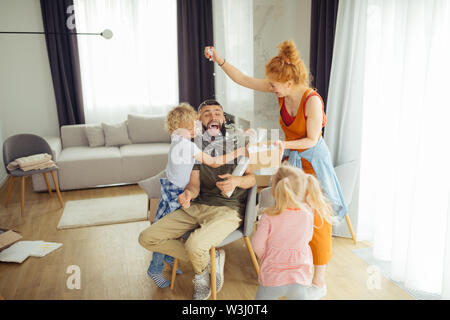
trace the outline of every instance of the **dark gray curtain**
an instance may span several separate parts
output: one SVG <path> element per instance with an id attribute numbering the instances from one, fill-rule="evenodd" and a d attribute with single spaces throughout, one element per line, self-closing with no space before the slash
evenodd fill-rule
<path id="1" fill-rule="evenodd" d="M 188 102 L 196 109 L 203 100 L 214 98 L 214 64 L 203 56 L 204 46 L 213 45 L 213 30 L 212 7 L 212 0 L 177 0 L 178 40 L 178 58 L 179 80 L 179 98 L 180 102 Z"/>
<path id="2" fill-rule="evenodd" d="M 312 75 L 312 87 L 316 88 L 318 92 L 323 98 L 325 105 L 325 111 L 326 111 L 328 91 L 332 62 L 337 15 L 339 0 L 312 0 L 311 17 L 311 29 L 310 52 L 310 71 Z"/>
<path id="3" fill-rule="evenodd" d="M 84 124 L 85 120 L 83 104 L 80 69 L 77 40 L 76 35 L 46 34 L 46 42 L 51 71 L 57 107 L 58 118 L 60 126 L 72 124 Z M 68 33 L 75 33 L 77 29 L 69 30 L 66 25 L 66 22 L 70 15 L 67 12 L 67 8 L 73 4 L 73 0 L 40 0 L 45 33 L 46 32 Z"/>

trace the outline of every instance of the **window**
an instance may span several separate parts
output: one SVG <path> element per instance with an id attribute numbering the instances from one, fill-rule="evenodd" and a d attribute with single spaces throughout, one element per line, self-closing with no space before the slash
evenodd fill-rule
<path id="1" fill-rule="evenodd" d="M 77 32 L 100 32 L 107 28 L 113 31 L 113 38 L 109 40 L 91 36 L 78 36 L 83 94 L 86 122 L 91 123 L 124 121 L 129 113 L 152 114 L 165 114 L 168 110 L 179 102 L 178 91 L 177 15 L 176 0 L 74 0 Z"/>

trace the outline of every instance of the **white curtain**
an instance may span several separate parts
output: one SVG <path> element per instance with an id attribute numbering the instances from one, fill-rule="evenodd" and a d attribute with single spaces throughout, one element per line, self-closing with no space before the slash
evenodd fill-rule
<path id="1" fill-rule="evenodd" d="M 364 97 L 364 89 L 363 82 L 359 80 L 364 77 L 364 70 L 363 66 L 365 59 L 365 34 L 366 26 L 364 18 L 367 6 L 367 1 L 351 1 L 339 6 L 335 37 L 332 69 L 330 75 L 330 82 L 327 106 L 327 123 L 324 137 L 329 147 L 334 166 L 342 165 L 353 161 L 357 162 L 355 170 L 359 171 L 359 162 L 361 151 L 361 139 L 363 108 L 361 108 Z M 358 230 L 359 177 L 357 172 L 358 177 L 352 197 L 352 202 L 348 204 L 348 215 L 355 230 Z M 333 227 L 333 234 L 339 236 L 352 237 L 345 222 Z"/>
<path id="2" fill-rule="evenodd" d="M 78 36 L 85 115 L 87 123 L 116 122 L 125 120 L 128 113 L 151 114 L 165 114 L 168 109 L 179 103 L 178 88 L 177 15 L 176 0 L 74 0 L 77 32 L 100 32 L 107 28 L 113 31 L 113 39 L 107 40 L 97 36 Z"/>
<path id="3" fill-rule="evenodd" d="M 253 0 L 213 0 L 214 44 L 220 55 L 244 73 L 253 77 Z M 254 95 L 253 91 L 238 85 L 228 78 L 224 72 L 215 64 L 215 92 L 216 98 L 224 107 L 227 112 L 239 118 L 249 121 L 253 123 Z"/>
<path id="4" fill-rule="evenodd" d="M 351 152 L 344 144 L 355 144 L 355 139 L 341 133 L 356 128 L 353 133 L 361 153 L 359 203 L 357 233 L 359 238 L 373 241 L 375 258 L 392 262 L 390 273 L 393 280 L 403 282 L 407 288 L 439 294 L 449 299 L 450 283 L 450 171 L 449 128 L 446 123 L 450 116 L 450 103 L 448 95 L 448 77 L 450 73 L 450 2 L 446 0 L 340 0 L 333 66 L 333 72 L 340 70 L 329 86 L 340 93 L 335 95 L 347 99 L 335 99 L 328 109 L 329 122 L 342 120 L 340 135 L 334 138 L 339 141 L 337 150 L 344 153 Z M 358 116 L 351 120 L 347 113 L 357 111 Z M 351 121 L 357 121 L 362 110 L 361 125 Z M 355 40 L 340 42 L 341 37 Z M 336 112 L 333 120 L 330 112 Z"/>

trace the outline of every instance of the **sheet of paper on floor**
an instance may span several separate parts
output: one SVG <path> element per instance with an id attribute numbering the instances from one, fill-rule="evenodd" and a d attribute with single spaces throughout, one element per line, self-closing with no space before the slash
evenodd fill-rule
<path id="1" fill-rule="evenodd" d="M 19 241 L 8 248 L 0 252 L 0 261 L 5 262 L 10 262 L 21 263 L 30 256 L 35 257 L 43 257 L 46 255 L 62 246 L 62 243 L 57 243 L 41 241 Z"/>

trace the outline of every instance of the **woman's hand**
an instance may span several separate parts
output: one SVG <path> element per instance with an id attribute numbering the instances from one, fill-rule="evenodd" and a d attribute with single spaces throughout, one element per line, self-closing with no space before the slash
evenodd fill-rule
<path id="1" fill-rule="evenodd" d="M 183 193 L 178 196 L 178 200 L 183 209 L 186 209 L 190 207 L 190 202 L 192 198 L 192 194 L 191 193 L 187 188 Z"/>
<path id="2" fill-rule="evenodd" d="M 206 48 L 205 46 L 204 53 L 205 57 L 208 59 L 212 58 L 214 62 L 217 62 L 218 64 L 222 64 L 224 60 L 217 52 L 216 49 L 212 46 L 207 46 Z M 209 51 L 209 48 L 212 53 L 212 55 L 211 57 L 208 51 Z"/>
<path id="3" fill-rule="evenodd" d="M 272 143 L 274 144 L 274 145 L 278 147 L 279 147 L 283 154 L 285 148 L 285 144 L 284 141 L 278 140 Z"/>
<path id="4" fill-rule="evenodd" d="M 280 140 L 278 140 L 274 142 L 273 141 L 273 145 L 278 146 L 280 149 L 280 157 L 282 164 L 285 164 L 285 161 L 283 161 L 283 157 L 285 148 L 285 142 Z"/>
<path id="5" fill-rule="evenodd" d="M 232 66 L 230 62 L 225 63 L 225 59 L 221 57 L 213 46 L 208 46 L 204 48 L 204 56 L 208 59 L 212 58 L 214 62 L 217 62 L 218 64 L 228 76 L 232 80 L 236 83 L 247 88 L 259 91 L 266 92 L 272 92 L 272 89 L 267 79 L 259 79 L 248 76 L 244 74 L 238 69 L 236 67 Z M 208 52 L 208 48 L 212 52 L 211 56 Z"/>

